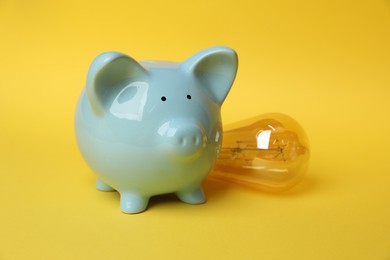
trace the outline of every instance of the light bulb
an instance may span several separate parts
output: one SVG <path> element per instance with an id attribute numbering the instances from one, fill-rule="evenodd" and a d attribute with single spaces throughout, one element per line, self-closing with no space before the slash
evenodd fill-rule
<path id="1" fill-rule="evenodd" d="M 303 177 L 307 168 L 309 160 L 309 144 L 303 128 L 293 119 L 287 115 L 276 113 L 271 114 L 266 114 L 250 119 L 230 125 L 224 126 L 223 141 L 218 160 L 210 175 L 212 177 L 252 187 L 261 190 L 273 192 L 278 192 L 288 190 L 299 182 Z"/>

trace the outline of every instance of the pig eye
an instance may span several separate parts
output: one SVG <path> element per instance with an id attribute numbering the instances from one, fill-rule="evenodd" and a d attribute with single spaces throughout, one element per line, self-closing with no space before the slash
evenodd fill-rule
<path id="1" fill-rule="evenodd" d="M 164 96 L 162 96 L 161 99 L 162 101 L 166 101 L 168 99 Z"/>
<path id="2" fill-rule="evenodd" d="M 187 99 L 190 100 L 192 98 L 191 95 L 187 95 Z"/>

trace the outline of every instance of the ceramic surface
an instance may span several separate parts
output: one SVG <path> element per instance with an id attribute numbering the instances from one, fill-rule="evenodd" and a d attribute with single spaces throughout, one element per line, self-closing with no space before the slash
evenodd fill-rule
<path id="1" fill-rule="evenodd" d="M 153 61 L 144 61 L 138 62 L 125 54 L 114 52 L 104 53 L 95 58 L 89 69 L 86 86 L 81 95 L 77 107 L 75 121 L 75 129 L 78 146 L 85 160 L 97 176 L 96 186 L 99 190 L 108 191 L 117 190 L 120 194 L 120 209 L 126 213 L 135 213 L 144 211 L 151 196 L 168 193 L 175 193 L 179 199 L 186 203 L 197 204 L 205 202 L 205 196 L 201 187 L 201 182 L 214 165 L 222 142 L 222 127 L 220 108 L 230 89 L 235 77 L 238 63 L 236 54 L 232 49 L 225 47 L 212 47 L 197 53 L 181 63 Z"/>

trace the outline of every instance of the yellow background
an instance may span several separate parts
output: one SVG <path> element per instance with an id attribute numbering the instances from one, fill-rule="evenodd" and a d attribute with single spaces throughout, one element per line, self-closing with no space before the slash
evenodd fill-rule
<path id="1" fill-rule="evenodd" d="M 0 259 L 390 259 L 390 0 L 271 1 L 229 0 L 175 1 L 171 0 L 127 1 L 56 1 L 42 0 L 32 1 L 0 0 L 0 239 Z M 311 142 L 312 157 L 307 176 L 299 186 L 281 195 L 272 195 L 209 179 L 203 184 L 209 200 L 205 205 L 192 206 L 179 202 L 173 195 L 153 198 L 147 211 L 136 215 L 123 215 L 119 209 L 119 195 L 99 192 L 94 189 L 94 176 L 83 161 L 77 149 L 73 132 L 73 117 L 76 101 L 84 83 L 89 64 L 98 53 L 112 50 L 124 52 L 138 59 L 182 60 L 202 49 L 214 45 L 227 45 L 238 51 L 240 66 L 236 81 L 222 109 L 225 124 L 268 112 L 279 112 L 289 114 L 304 126 Z"/>

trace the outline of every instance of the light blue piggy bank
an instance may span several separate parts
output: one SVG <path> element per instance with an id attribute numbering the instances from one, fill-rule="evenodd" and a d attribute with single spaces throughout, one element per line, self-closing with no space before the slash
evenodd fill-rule
<path id="1" fill-rule="evenodd" d="M 181 63 L 154 61 L 143 61 L 139 63 L 129 56 L 115 52 L 107 52 L 96 57 L 89 69 L 86 84 L 78 103 L 75 121 L 75 129 L 78 146 L 85 160 L 98 177 L 96 184 L 97 189 L 104 191 L 118 191 L 120 195 L 120 209 L 126 213 L 136 213 L 144 211 L 147 206 L 150 197 L 158 194 L 175 193 L 181 201 L 192 204 L 199 204 L 205 202 L 205 196 L 201 187 L 201 182 L 211 169 L 216 161 L 222 140 L 222 128 L 220 108 L 230 89 L 235 77 L 238 63 L 236 54 L 232 49 L 225 47 L 212 47 L 197 53 Z"/>

